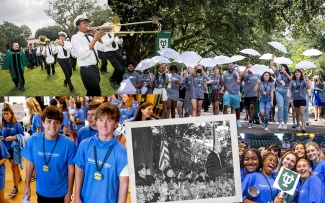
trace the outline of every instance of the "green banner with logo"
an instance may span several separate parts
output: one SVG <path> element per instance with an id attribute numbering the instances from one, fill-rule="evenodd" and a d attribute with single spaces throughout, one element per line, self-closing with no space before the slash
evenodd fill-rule
<path id="1" fill-rule="evenodd" d="M 300 176 L 299 174 L 291 170 L 287 169 L 284 167 L 282 167 L 278 175 L 277 176 L 275 181 L 273 185 L 276 188 L 288 194 L 293 195 L 294 193 L 299 180 Z"/>
<path id="2" fill-rule="evenodd" d="M 169 30 L 162 30 L 157 34 L 156 39 L 156 46 L 155 55 L 157 56 L 160 54 L 156 52 L 164 48 L 171 48 L 171 31 Z"/>

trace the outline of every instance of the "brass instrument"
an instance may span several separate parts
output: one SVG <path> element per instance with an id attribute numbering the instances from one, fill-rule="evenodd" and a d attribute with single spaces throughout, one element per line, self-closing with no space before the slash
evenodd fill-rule
<path id="1" fill-rule="evenodd" d="M 110 31 L 105 31 L 105 34 L 112 34 L 121 36 L 122 35 L 128 35 L 132 36 L 135 34 L 156 34 L 160 32 L 161 30 L 161 23 L 160 23 L 158 18 L 153 18 L 152 20 L 148 21 L 138 22 L 121 24 L 118 16 L 114 16 L 111 23 L 104 23 L 103 25 L 96 27 L 92 27 L 88 30 L 91 31 L 95 29 L 98 30 L 104 30 L 108 29 Z M 157 30 L 149 31 L 136 31 L 132 30 L 128 31 L 120 31 L 121 27 L 124 26 L 129 26 L 143 24 L 149 24 L 149 23 L 158 25 L 157 26 Z"/>
<path id="2" fill-rule="evenodd" d="M 39 39 L 39 43 L 44 45 L 45 43 L 45 39 L 46 41 L 47 37 L 43 35 L 40 35 L 38 39 Z"/>

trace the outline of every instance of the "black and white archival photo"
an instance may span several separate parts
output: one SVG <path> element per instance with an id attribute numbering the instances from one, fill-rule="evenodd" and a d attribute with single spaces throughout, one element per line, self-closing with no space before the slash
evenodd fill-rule
<path id="1" fill-rule="evenodd" d="M 236 119 L 234 115 L 221 115 L 219 116 L 210 116 L 193 118 L 186 118 L 155 121 L 131 122 L 126 124 L 126 134 L 130 177 L 131 195 L 131 201 L 139 203 L 152 202 L 215 202 L 217 200 L 221 202 L 241 202 L 241 188 L 237 136 Z"/>

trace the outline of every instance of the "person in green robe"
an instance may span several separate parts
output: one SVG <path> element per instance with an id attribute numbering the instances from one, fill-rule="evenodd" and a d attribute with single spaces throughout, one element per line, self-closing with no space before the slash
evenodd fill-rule
<path id="1" fill-rule="evenodd" d="M 6 53 L 6 58 L 3 63 L 2 68 L 2 70 L 6 70 L 11 75 L 12 79 L 15 84 L 16 88 L 17 88 L 19 84 L 19 87 L 21 91 L 25 91 L 24 88 L 25 81 L 24 76 L 24 70 L 27 65 L 28 65 L 28 61 L 23 51 L 19 49 L 19 44 L 17 43 L 13 43 L 13 48 Z"/>

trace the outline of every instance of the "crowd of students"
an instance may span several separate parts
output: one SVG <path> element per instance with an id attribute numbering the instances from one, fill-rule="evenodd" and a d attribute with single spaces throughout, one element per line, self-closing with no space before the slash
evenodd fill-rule
<path id="1" fill-rule="evenodd" d="M 276 69 L 273 58 L 270 63 L 270 69 L 261 75 L 255 73 L 250 69 L 253 65 L 248 62 L 245 70 L 241 72 L 234 64 L 228 64 L 225 72 L 219 67 L 214 67 L 211 74 L 206 72 L 206 68 L 201 65 L 184 68 L 180 71 L 175 65 L 159 64 L 156 66 L 157 71 L 155 75 L 151 75 L 148 71 L 144 74 L 133 78 L 133 85 L 140 91 L 141 87 L 145 86 L 152 88 L 154 93 L 162 94 L 162 98 L 164 109 L 162 118 L 175 118 L 176 109 L 179 117 L 195 117 L 201 115 L 201 110 L 208 111 L 208 107 L 212 102 L 213 114 L 218 115 L 221 108 L 222 114 L 227 114 L 231 106 L 231 113 L 236 114 L 238 128 L 242 127 L 240 120 L 241 102 L 246 110 L 247 115 L 245 119 L 249 121 L 247 127 L 254 128 L 254 119 L 257 123 L 261 122 L 261 129 L 268 131 L 268 123 L 276 120 L 274 119 L 276 105 L 278 110 L 277 117 L 279 123 L 278 130 L 284 130 L 288 129 L 288 118 L 290 103 L 293 113 L 293 119 L 292 128 L 296 128 L 297 131 L 306 132 L 306 128 L 309 124 L 309 111 L 308 107 L 310 102 L 314 106 L 315 118 L 315 122 L 320 119 L 321 108 L 325 105 L 325 92 L 324 85 L 319 76 L 315 75 L 312 68 L 308 75 L 304 73 L 304 69 L 296 69 L 292 74 L 286 64 L 282 64 Z M 142 80 L 145 76 L 149 81 Z"/>
<path id="2" fill-rule="evenodd" d="M 282 203 L 284 199 L 285 202 L 306 203 L 306 202 L 315 203 L 321 203 L 325 202 L 325 195 L 324 191 L 325 183 L 325 166 L 324 155 L 318 144 L 314 142 L 310 142 L 305 144 L 301 142 L 297 142 L 293 147 L 284 151 L 277 145 L 270 145 L 267 150 L 261 148 L 259 149 L 249 148 L 245 142 L 241 141 L 239 145 L 242 188 L 242 193 L 243 203 L 256 202 L 262 203 L 275 202 Z M 272 187 L 277 175 L 282 167 L 295 171 L 301 176 L 293 196 L 281 194 L 279 189 Z"/>
<path id="3" fill-rule="evenodd" d="M 5 169 L 4 164 L 9 158 L 13 173 L 14 187 L 9 195 L 14 198 L 18 193 L 18 185 L 21 180 L 19 164 L 22 168 L 22 157 L 26 158 L 27 162 L 26 171 L 26 184 L 23 196 L 31 196 L 30 182 L 36 181 L 37 202 L 70 202 L 74 183 L 76 187 L 74 194 L 75 202 L 91 202 L 95 199 L 101 202 L 125 202 L 128 194 L 128 175 L 125 142 L 124 133 L 116 134 L 115 129 L 124 122 L 138 121 L 151 120 L 153 105 L 147 101 L 141 104 L 134 102 L 132 95 L 115 95 L 118 99 L 112 99 L 110 103 L 106 97 L 91 97 L 87 101 L 82 97 L 74 98 L 62 97 L 58 99 L 52 99 L 49 106 L 42 110 L 36 98 L 30 97 L 25 101 L 29 116 L 29 121 L 25 127 L 30 130 L 25 133 L 23 127 L 17 120 L 12 109 L 9 104 L 5 104 L 2 110 L 2 124 L 0 133 L 2 140 L 0 144 L 0 202 L 7 202 L 4 197 L 5 179 Z M 132 108 L 136 109 L 133 114 L 121 121 L 126 103 L 130 103 Z M 92 188 L 98 188 L 103 195 L 98 195 L 92 192 Z M 85 116 L 89 124 L 85 126 Z M 128 102 L 123 98 L 131 99 Z"/>

